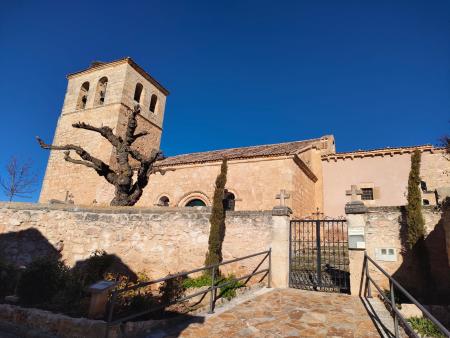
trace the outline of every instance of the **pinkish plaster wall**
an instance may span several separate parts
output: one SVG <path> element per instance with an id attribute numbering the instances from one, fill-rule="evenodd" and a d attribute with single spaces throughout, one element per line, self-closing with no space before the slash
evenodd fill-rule
<path id="1" fill-rule="evenodd" d="M 366 157 L 322 160 L 323 167 L 324 197 L 324 211 L 326 216 L 344 216 L 344 205 L 350 201 L 350 196 L 346 196 L 345 192 L 350 189 L 351 185 L 373 184 L 374 188 L 378 188 L 374 200 L 365 202 L 369 207 L 386 206 L 400 206 L 406 204 L 407 188 L 408 177 L 410 172 L 411 154 L 406 152 L 405 154 L 367 156 Z M 450 161 L 444 158 L 442 152 L 422 152 L 421 175 L 422 179 L 427 182 L 428 190 L 443 186 L 450 186 Z M 422 197 L 429 199 L 431 204 L 435 203 L 434 194 L 427 194 Z"/>
<path id="2" fill-rule="evenodd" d="M 345 216 L 344 208 L 345 204 L 350 201 L 350 196 L 346 196 L 346 190 L 350 189 L 351 185 L 356 185 L 373 182 L 375 187 L 380 187 L 379 199 L 376 200 L 377 205 L 388 206 L 393 206 L 404 205 L 406 200 L 405 196 L 408 176 L 410 169 L 410 154 L 402 154 L 404 155 L 369 157 L 357 158 L 351 159 L 323 161 L 324 201 L 324 213 L 328 216 Z"/>

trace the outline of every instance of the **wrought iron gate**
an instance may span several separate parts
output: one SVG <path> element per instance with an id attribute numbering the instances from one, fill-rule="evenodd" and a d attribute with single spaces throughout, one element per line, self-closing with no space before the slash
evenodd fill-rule
<path id="1" fill-rule="evenodd" d="M 347 236 L 347 225 L 345 220 L 308 220 L 292 220 L 290 223 L 290 264 L 289 281 L 290 287 L 310 290 L 349 293 L 350 288 L 349 275 L 348 239 Z"/>

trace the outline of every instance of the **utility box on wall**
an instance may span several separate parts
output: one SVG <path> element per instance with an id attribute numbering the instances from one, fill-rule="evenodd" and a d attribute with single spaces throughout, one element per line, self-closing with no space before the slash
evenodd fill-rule
<path id="1" fill-rule="evenodd" d="M 397 261 L 397 257 L 396 250 L 395 248 L 375 248 L 375 259 L 378 261 L 388 261 L 393 262 Z"/>
<path id="2" fill-rule="evenodd" d="M 350 228 L 349 226 L 348 231 L 348 243 L 349 249 L 365 249 L 365 232 L 364 227 L 354 227 Z"/>

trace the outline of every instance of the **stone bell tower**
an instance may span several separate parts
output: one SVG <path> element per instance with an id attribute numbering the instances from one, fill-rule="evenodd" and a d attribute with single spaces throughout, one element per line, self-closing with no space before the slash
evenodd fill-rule
<path id="1" fill-rule="evenodd" d="M 68 80 L 68 85 L 63 107 L 56 128 L 53 144 L 58 145 L 72 144 L 79 145 L 91 154 L 112 166 L 114 161 L 113 147 L 97 133 L 73 128 L 72 123 L 83 122 L 96 126 L 110 126 L 115 133 L 120 135 L 124 132 L 129 111 L 138 103 L 141 108 L 141 114 L 138 118 L 138 131 L 147 130 L 149 134 L 139 139 L 134 145 L 143 153 L 148 153 L 154 148 L 159 149 L 163 123 L 166 99 L 169 92 L 130 58 L 126 58 L 111 62 L 93 62 L 89 68 L 67 76 Z M 90 205 L 94 204 L 107 205 L 113 197 L 114 191 L 113 187 L 109 184 L 93 170 L 84 166 L 66 162 L 62 151 L 51 151 L 41 191 L 39 202 L 46 203 L 53 199 L 61 201 L 72 201 L 80 205 Z"/>

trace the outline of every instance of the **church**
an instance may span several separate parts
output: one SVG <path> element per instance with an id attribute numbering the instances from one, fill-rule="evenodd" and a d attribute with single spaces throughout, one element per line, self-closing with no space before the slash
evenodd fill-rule
<path id="1" fill-rule="evenodd" d="M 219 172 L 222 159 L 228 158 L 227 195 L 229 209 L 242 211 L 249 210 L 270 210 L 279 203 L 283 203 L 292 209 L 294 217 L 307 217 L 318 211 L 326 217 L 344 217 L 344 205 L 352 199 L 362 200 L 366 206 L 396 206 L 406 204 L 407 184 L 411 161 L 411 153 L 417 149 L 421 152 L 421 186 L 423 205 L 434 205 L 448 195 L 450 188 L 450 162 L 443 148 L 425 145 L 337 153 L 334 135 L 319 135 L 315 139 L 185 154 L 168 157 L 158 162 L 158 166 L 166 170 L 165 175 L 153 174 L 136 208 L 198 207 L 211 206 L 215 179 Z M 141 113 L 138 117 L 138 129 L 149 133 L 137 142 L 136 147 L 145 154 L 160 147 L 166 103 L 169 91 L 129 57 L 110 62 L 93 62 L 89 68 L 68 75 L 68 85 L 62 110 L 57 123 L 53 145 L 72 144 L 79 145 L 106 163 L 111 163 L 114 154 L 112 146 L 98 134 L 73 128 L 72 124 L 80 121 L 98 126 L 110 126 L 118 135 L 125 130 L 127 112 L 137 104 L 141 106 Z M 107 206 L 113 197 L 115 189 L 90 168 L 66 162 L 63 152 L 51 150 L 39 200 L 40 204 L 61 201 L 87 206 Z"/>

